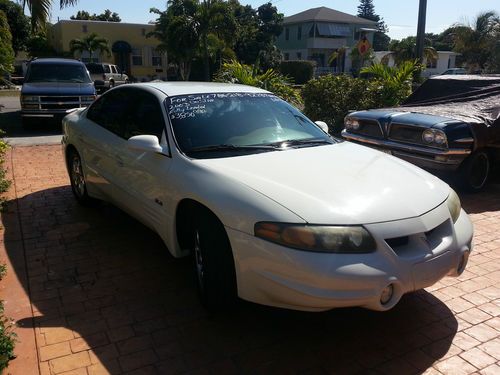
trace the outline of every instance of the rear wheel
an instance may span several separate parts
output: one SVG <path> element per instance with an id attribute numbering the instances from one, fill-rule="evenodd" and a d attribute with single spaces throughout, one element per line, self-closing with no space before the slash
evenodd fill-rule
<path id="1" fill-rule="evenodd" d="M 77 151 L 73 150 L 69 152 L 68 159 L 68 166 L 72 191 L 77 201 L 82 205 L 86 206 L 92 203 L 93 199 L 88 195 L 81 159 Z"/>
<path id="2" fill-rule="evenodd" d="M 490 159 L 488 153 L 483 150 L 478 150 L 469 156 L 462 164 L 459 171 L 459 184 L 464 190 L 472 192 L 477 192 L 484 188 L 488 178 L 490 170 Z"/>
<path id="3" fill-rule="evenodd" d="M 194 268 L 198 287 L 202 302 L 209 311 L 218 311 L 231 306 L 236 302 L 236 281 L 234 263 L 231 247 L 226 233 L 222 224 L 212 214 L 202 211 L 196 214 L 196 221 L 192 233 L 192 248 Z"/>

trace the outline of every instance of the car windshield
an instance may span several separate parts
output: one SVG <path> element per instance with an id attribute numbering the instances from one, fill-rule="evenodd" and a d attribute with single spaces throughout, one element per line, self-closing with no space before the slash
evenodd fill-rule
<path id="1" fill-rule="evenodd" d="M 262 93 L 210 93 L 206 94 L 186 95 L 172 97 L 167 103 L 167 107 L 177 143 L 183 153 L 195 158 L 221 157 L 238 155 L 248 153 L 275 151 L 282 151 L 289 148 L 308 147 L 334 143 L 335 141 L 295 108 L 272 94 Z"/>
<path id="2" fill-rule="evenodd" d="M 88 74 L 86 69 L 83 65 L 69 64 L 31 64 L 26 82 L 63 82 L 84 83 L 88 83 L 92 82 Z"/>

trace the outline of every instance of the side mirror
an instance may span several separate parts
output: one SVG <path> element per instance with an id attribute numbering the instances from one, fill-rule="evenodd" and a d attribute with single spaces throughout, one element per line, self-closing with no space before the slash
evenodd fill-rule
<path id="1" fill-rule="evenodd" d="M 94 87 L 103 87 L 105 84 L 106 83 L 102 80 L 95 80 L 94 83 Z"/>
<path id="2" fill-rule="evenodd" d="M 131 149 L 140 151 L 147 152 L 159 153 L 164 155 L 168 155 L 169 151 L 167 146 L 161 146 L 159 143 L 158 137 L 153 135 L 138 135 L 132 137 L 128 139 L 127 146 Z"/>
<path id="3" fill-rule="evenodd" d="M 329 128 L 327 124 L 325 122 L 321 121 L 315 121 L 315 124 L 322 130 L 327 134 L 329 134 Z"/>

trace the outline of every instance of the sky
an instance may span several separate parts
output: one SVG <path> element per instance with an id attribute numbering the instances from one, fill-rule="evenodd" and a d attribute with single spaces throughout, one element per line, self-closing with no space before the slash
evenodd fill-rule
<path id="1" fill-rule="evenodd" d="M 426 32 L 438 33 L 455 23 L 473 23 L 475 16 L 482 11 L 494 10 L 500 14 L 500 0 L 427 0 L 427 13 Z M 163 11 L 166 7 L 166 0 L 118 0 L 105 2 L 101 0 L 80 0 L 78 5 L 60 10 L 58 6 L 54 6 L 51 17 L 51 21 L 56 23 L 58 19 L 68 19 L 79 10 L 85 10 L 91 13 L 101 13 L 107 8 L 119 14 L 123 22 L 136 23 L 147 23 L 156 19 L 155 15 L 148 12 L 153 6 Z M 419 0 L 374 0 L 375 10 L 385 21 L 389 28 L 389 36 L 393 39 L 400 39 L 407 36 L 416 34 Z M 359 4 L 359 0 L 309 0 L 305 1 L 289 0 L 276 0 L 271 2 L 287 17 L 310 8 L 324 6 L 355 15 Z M 263 0 L 240 0 L 240 3 L 251 5 L 255 8 L 267 2 Z M 59 0 L 54 0 L 54 4 L 59 3 Z"/>

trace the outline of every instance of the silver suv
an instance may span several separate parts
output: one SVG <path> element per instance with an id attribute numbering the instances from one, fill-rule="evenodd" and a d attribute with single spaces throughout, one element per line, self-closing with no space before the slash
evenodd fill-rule
<path id="1" fill-rule="evenodd" d="M 120 71 L 116 65 L 108 63 L 87 63 L 86 66 L 90 74 L 93 81 L 96 82 L 96 89 L 100 90 L 104 90 L 123 84 L 129 83 L 129 79 L 128 75 Z M 102 81 L 103 83 L 99 82 Z"/>

